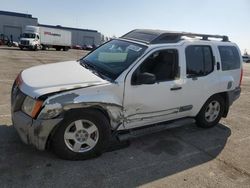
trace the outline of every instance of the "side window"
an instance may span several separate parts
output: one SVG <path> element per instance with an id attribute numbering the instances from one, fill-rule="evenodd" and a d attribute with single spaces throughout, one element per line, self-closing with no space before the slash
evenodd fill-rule
<path id="1" fill-rule="evenodd" d="M 39 39 L 39 35 L 37 35 L 37 39 Z"/>
<path id="2" fill-rule="evenodd" d="M 212 72 L 213 70 L 213 56 L 212 51 L 210 46 L 197 46 L 193 45 L 187 47 L 185 52 L 186 54 L 186 63 L 187 71 L 186 69 L 187 76 L 204 76 Z"/>
<path id="3" fill-rule="evenodd" d="M 164 81 L 173 80 L 177 78 L 178 76 L 178 51 L 175 49 L 170 49 L 166 50 L 163 50 L 152 53 L 137 69 L 134 74 L 132 78 L 132 84 L 136 84 L 136 75 L 140 74 L 141 73 L 149 73 L 154 74 L 156 78 L 156 82 L 160 82 Z"/>
<path id="4" fill-rule="evenodd" d="M 239 69 L 240 67 L 240 56 L 238 51 L 236 47 L 232 46 L 220 46 L 218 47 L 221 59 L 222 66 L 222 70 L 224 71 L 228 70 Z"/>

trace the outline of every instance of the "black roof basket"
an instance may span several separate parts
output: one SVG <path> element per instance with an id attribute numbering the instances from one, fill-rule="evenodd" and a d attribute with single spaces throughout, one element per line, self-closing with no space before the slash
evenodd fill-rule
<path id="1" fill-rule="evenodd" d="M 182 36 L 193 37 L 193 38 L 197 37 L 201 37 L 202 40 L 209 40 L 209 38 L 215 38 L 222 39 L 222 41 L 229 41 L 229 40 L 228 36 L 222 35 L 216 35 L 204 34 L 185 32 L 175 32 L 171 31 L 155 30 L 149 30 L 135 29 L 137 30 L 132 30 L 132 31 L 122 36 L 121 38 L 125 39 L 129 39 L 145 43 L 149 44 L 168 43 L 175 43 L 180 41 Z"/>

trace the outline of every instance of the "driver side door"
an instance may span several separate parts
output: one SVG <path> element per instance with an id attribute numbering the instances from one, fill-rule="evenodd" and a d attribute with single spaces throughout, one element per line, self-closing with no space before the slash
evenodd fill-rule
<path id="1" fill-rule="evenodd" d="M 142 126 L 183 117 L 187 114 L 186 111 L 190 110 L 191 106 L 184 106 L 183 92 L 182 88 L 184 83 L 180 73 L 180 67 L 181 67 L 178 47 L 176 48 L 166 48 L 153 51 L 128 73 L 125 83 L 124 100 L 124 114 L 125 118 L 124 125 L 126 129 L 129 129 Z M 150 76 L 155 76 L 154 81 L 151 80 L 148 82 L 147 78 L 142 76 L 143 72 Z"/>

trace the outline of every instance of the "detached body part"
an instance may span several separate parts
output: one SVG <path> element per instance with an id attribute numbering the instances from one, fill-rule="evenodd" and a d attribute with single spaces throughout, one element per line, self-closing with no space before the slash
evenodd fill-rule
<path id="1" fill-rule="evenodd" d="M 240 87 L 242 76 L 242 59 L 236 44 L 228 41 L 228 37 L 216 35 L 206 35 L 190 33 L 161 31 L 162 30 L 134 30 L 118 39 L 112 40 L 104 44 L 78 61 L 65 62 L 38 66 L 27 69 L 21 72 L 14 83 L 12 90 L 12 117 L 13 123 L 23 142 L 34 145 L 41 150 L 51 147 L 59 157 L 67 159 L 86 159 L 99 155 L 104 152 L 109 143 L 111 135 L 123 139 L 129 138 L 129 133 L 151 128 L 153 129 L 162 122 L 161 128 L 170 126 L 174 123 L 187 123 L 191 120 L 196 122 L 199 127 L 211 127 L 217 124 L 222 117 L 226 117 L 230 106 L 240 95 Z M 213 40 L 208 40 L 208 38 L 221 38 L 223 41 Z"/>

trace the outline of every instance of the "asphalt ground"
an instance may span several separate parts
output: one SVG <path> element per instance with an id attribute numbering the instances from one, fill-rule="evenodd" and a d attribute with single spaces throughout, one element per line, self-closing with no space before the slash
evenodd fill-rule
<path id="1" fill-rule="evenodd" d="M 244 73 L 241 97 L 232 106 L 227 119 L 222 119 L 219 125 L 210 129 L 202 129 L 193 124 L 145 136 L 132 140 L 130 146 L 122 149 L 104 153 L 101 157 L 84 161 L 67 161 L 59 159 L 50 152 L 46 151 L 39 151 L 33 147 L 22 143 L 11 123 L 10 108 L 10 93 L 12 84 L 15 78 L 20 71 L 26 68 L 37 65 L 77 59 L 88 52 L 80 50 L 70 50 L 67 52 L 59 51 L 22 51 L 17 48 L 0 47 L 0 187 L 86 187 L 135 187 L 139 186 L 144 187 L 235 187 L 250 187 L 250 98 L 250 64 L 244 64 Z"/>

